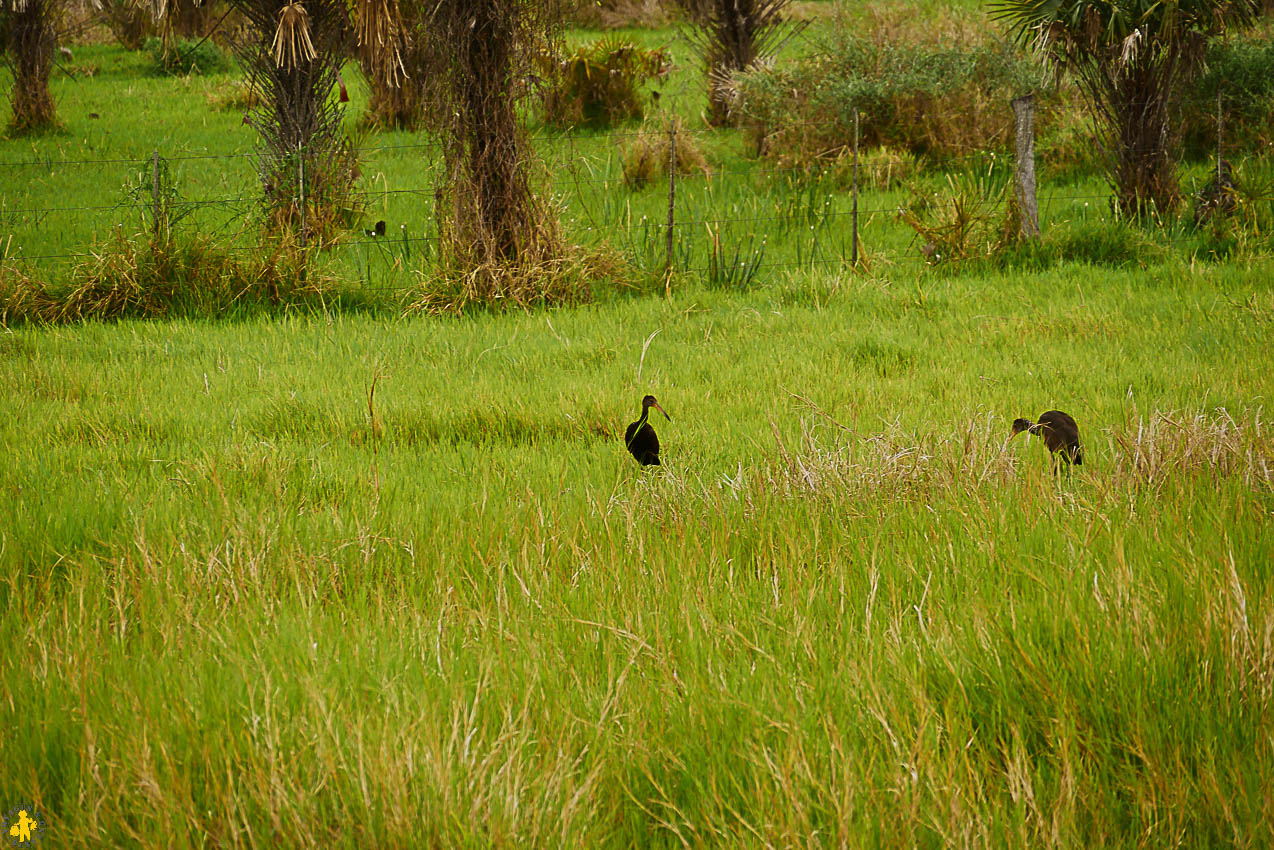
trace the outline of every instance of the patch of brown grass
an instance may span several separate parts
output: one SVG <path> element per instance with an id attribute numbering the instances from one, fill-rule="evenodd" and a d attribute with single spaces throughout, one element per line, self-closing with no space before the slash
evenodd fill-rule
<path id="1" fill-rule="evenodd" d="M 0 327 L 23 323 L 48 321 L 56 307 L 56 300 L 49 295 L 44 284 L 32 275 L 21 265 L 9 257 L 5 254 L 0 257 Z"/>
<path id="2" fill-rule="evenodd" d="M 107 241 L 95 246 L 72 270 L 72 287 L 57 295 L 7 260 L 0 267 L 0 323 L 48 322 L 54 323 L 131 318 L 161 318 L 176 315 L 223 316 L 254 305 L 287 307 L 330 300 L 336 287 L 336 278 L 314 266 L 308 253 L 282 243 L 267 244 L 262 250 L 237 255 L 219 248 L 211 238 L 198 236 L 179 240 L 126 235 L 118 228 Z"/>
<path id="3" fill-rule="evenodd" d="M 243 80 L 234 80 L 219 84 L 205 92 L 205 98 L 210 105 L 223 111 L 244 112 L 259 107 L 262 102 L 260 95 L 250 84 Z"/>
<path id="4" fill-rule="evenodd" d="M 658 177 L 666 177 L 669 173 L 670 155 L 670 139 L 666 128 L 661 128 L 649 121 L 640 133 L 636 134 L 633 141 L 621 149 L 623 181 L 630 189 L 639 189 Z M 678 176 L 702 175 L 709 176 L 711 171 L 708 161 L 696 141 L 697 135 L 687 130 L 680 118 L 675 118 L 675 168 Z"/>
<path id="5" fill-rule="evenodd" d="M 567 12 L 567 19 L 578 27 L 607 29 L 630 28 L 655 28 L 667 26 L 676 20 L 674 7 L 669 0 L 577 0 Z"/>
<path id="6" fill-rule="evenodd" d="M 1274 434 L 1258 408 L 1245 422 L 1238 421 L 1224 408 L 1211 413 L 1165 412 L 1156 411 L 1148 417 L 1137 416 L 1109 433 L 1114 461 L 1110 474 L 1113 480 L 1126 482 L 1132 485 L 1156 488 L 1172 475 L 1205 473 L 1218 478 L 1238 477 L 1245 485 L 1268 488 L 1274 485 Z"/>
<path id="7" fill-rule="evenodd" d="M 420 286 L 415 296 L 407 305 L 407 311 L 439 315 L 457 315 L 477 309 L 528 309 L 539 306 L 554 306 L 586 303 L 592 299 L 594 284 L 599 282 L 622 283 L 630 275 L 627 266 L 619 255 L 608 247 L 592 248 L 565 246 L 561 250 L 506 263 L 490 262 L 475 264 L 442 263 L 435 270 L 420 272 Z"/>

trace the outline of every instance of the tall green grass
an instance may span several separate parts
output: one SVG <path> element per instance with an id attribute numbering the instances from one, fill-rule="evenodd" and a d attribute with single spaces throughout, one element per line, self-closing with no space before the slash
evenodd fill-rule
<path id="1" fill-rule="evenodd" d="M 1168 264 L 1130 272 L 1067 264 L 1046 273 L 890 279 L 793 274 L 743 294 L 692 288 L 653 298 L 542 313 L 438 320 L 329 316 L 26 329 L 0 335 L 0 647 L 0 802 L 34 801 L 48 821 L 46 846 L 826 846 L 881 847 L 1269 846 L 1273 829 L 1274 596 L 1268 351 L 1274 314 L 1268 266 Z M 1081 425 L 1087 461 L 1068 478 L 1053 478 L 1040 442 L 1007 441 L 1011 419 L 1056 406 Z M 620 439 L 644 392 L 656 393 L 673 418 L 658 425 L 666 466 L 641 472 Z"/>

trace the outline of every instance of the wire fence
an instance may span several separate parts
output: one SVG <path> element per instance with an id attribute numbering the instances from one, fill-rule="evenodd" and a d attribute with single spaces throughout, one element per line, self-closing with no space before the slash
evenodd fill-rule
<path id="1" fill-rule="evenodd" d="M 854 169 L 844 150 L 813 163 L 786 163 L 728 155 L 724 164 L 672 170 L 664 160 L 641 182 L 624 159 L 633 146 L 669 145 L 665 129 L 538 133 L 532 140 L 543 161 L 537 184 L 550 194 L 560 213 L 567 237 L 584 245 L 605 242 L 648 269 L 708 274 L 728 282 L 746 282 L 765 271 L 847 265 L 859 259 L 859 244 L 868 263 L 921 267 L 945 259 L 898 220 L 903 209 L 915 204 L 915 185 L 931 186 L 930 204 L 942 194 L 941 178 L 924 174 L 909 157 L 853 156 Z M 148 230 L 149 197 L 158 199 L 161 161 L 171 202 L 164 214 L 217 241 L 227 253 L 259 252 L 264 219 L 256 152 L 160 151 L 137 157 L 66 158 L 49 155 L 0 163 L 9 178 L 0 199 L 0 252 L 52 278 L 91 254 L 117 233 L 131 236 Z M 426 266 L 439 252 L 435 207 L 442 148 L 436 139 L 423 139 L 361 148 L 362 180 L 348 197 L 360 220 L 329 251 L 367 286 L 398 286 L 400 275 Z M 948 194 L 1002 221 L 1015 174 L 1012 153 L 978 151 L 956 165 L 965 182 L 947 185 Z M 1090 186 L 1039 191 L 1039 216 L 1044 225 L 1061 215 L 1107 216 L 1110 191 Z M 49 197 L 76 198 L 89 195 L 91 203 L 45 202 Z M 685 134 L 683 144 L 704 143 L 693 134 Z"/>

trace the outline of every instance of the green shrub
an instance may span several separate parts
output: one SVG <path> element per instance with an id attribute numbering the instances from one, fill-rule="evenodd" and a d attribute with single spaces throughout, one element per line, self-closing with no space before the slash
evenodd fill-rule
<path id="1" fill-rule="evenodd" d="M 1274 247 L 1269 235 L 1274 232 L 1274 165 L 1263 159 L 1250 159 L 1232 166 L 1222 194 L 1218 193 L 1216 172 L 1212 163 L 1183 179 L 1183 185 L 1190 186 L 1194 197 L 1193 231 L 1190 235 L 1190 252 L 1201 259 L 1220 260 L 1268 256 Z"/>
<path id="2" fill-rule="evenodd" d="M 1006 45 L 987 44 L 964 48 L 946 48 L 873 41 L 848 34 L 815 55 L 792 64 L 748 71 L 736 77 L 738 109 L 759 153 L 790 163 L 837 157 L 853 144 L 855 107 L 860 113 L 860 147 L 886 146 L 919 155 L 942 158 L 988 148 L 1003 148 L 1011 143 L 1012 112 L 1008 101 L 1015 95 L 1041 86 L 1038 68 Z"/>
<path id="3" fill-rule="evenodd" d="M 1274 40 L 1267 38 L 1248 38 L 1212 45 L 1207 52 L 1205 72 L 1195 80 L 1184 100 L 1182 114 L 1183 144 L 1185 154 L 1192 158 L 1206 157 L 1215 153 L 1217 142 L 1217 93 L 1221 93 L 1223 118 L 1222 141 L 1225 155 L 1230 156 L 1236 151 L 1255 152 L 1269 150 L 1274 144 Z"/>
<path id="4" fill-rule="evenodd" d="M 567 126 L 582 125 L 600 127 L 632 119 L 639 119 L 644 115 L 646 98 L 641 89 L 647 81 L 665 76 L 672 65 L 666 49 L 645 50 L 629 42 L 613 37 L 605 37 L 560 60 L 545 58 L 540 66 L 547 83 L 542 94 L 544 118 L 549 123 Z"/>
<path id="5" fill-rule="evenodd" d="M 231 69 L 231 62 L 224 52 L 210 40 L 196 41 L 181 39 L 174 43 L 155 37 L 146 40 L 144 47 L 152 56 L 151 72 L 160 75 L 206 74 L 223 72 Z"/>

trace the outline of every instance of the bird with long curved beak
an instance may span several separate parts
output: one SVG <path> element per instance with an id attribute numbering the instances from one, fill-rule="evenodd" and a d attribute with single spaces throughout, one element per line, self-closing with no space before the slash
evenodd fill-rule
<path id="1" fill-rule="evenodd" d="M 642 401 L 642 413 L 638 420 L 629 424 L 625 432 L 626 447 L 642 466 L 661 465 L 659 457 L 660 445 L 656 433 L 648 421 L 649 411 L 652 407 L 664 415 L 669 422 L 671 418 L 659 404 L 653 395 L 645 395 Z"/>
<path id="2" fill-rule="evenodd" d="M 1041 414 L 1037 422 L 1022 418 L 1014 419 L 1010 439 L 1020 433 L 1025 432 L 1036 435 L 1042 438 L 1052 457 L 1054 474 L 1058 471 L 1060 465 L 1064 464 L 1068 469 L 1072 465 L 1083 465 L 1083 452 L 1079 439 L 1079 432 L 1077 424 L 1073 418 L 1062 411 L 1050 410 Z"/>

